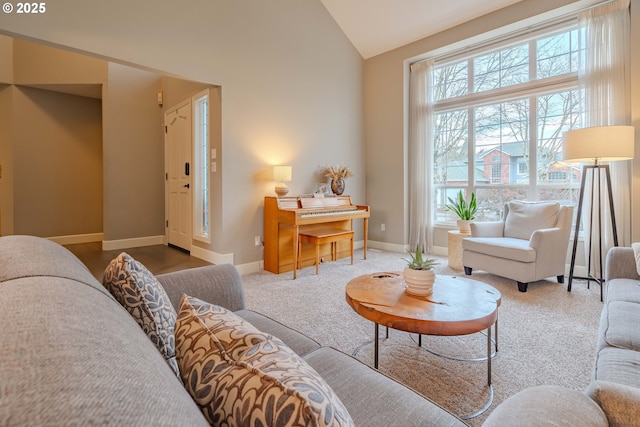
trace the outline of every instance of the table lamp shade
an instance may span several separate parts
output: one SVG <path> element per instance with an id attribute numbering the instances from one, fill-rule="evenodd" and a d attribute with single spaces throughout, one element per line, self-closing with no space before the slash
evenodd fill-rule
<path id="1" fill-rule="evenodd" d="M 287 182 L 291 181 L 292 177 L 292 167 L 290 166 L 274 166 L 273 169 L 273 177 L 275 181 L 282 182 Z"/>
<path id="2" fill-rule="evenodd" d="M 563 160 L 573 162 L 615 161 L 633 159 L 634 155 L 634 126 L 600 126 L 596 127 L 583 128 L 565 132 L 563 136 L 563 148 L 562 150 Z"/>

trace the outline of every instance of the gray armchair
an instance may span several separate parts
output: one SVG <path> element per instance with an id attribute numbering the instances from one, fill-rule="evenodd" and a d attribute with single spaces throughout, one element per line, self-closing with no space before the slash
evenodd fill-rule
<path id="1" fill-rule="evenodd" d="M 529 202 L 513 201 L 505 204 L 502 221 L 471 223 L 471 236 L 463 239 L 463 263 L 465 274 L 471 275 L 474 268 L 504 277 L 516 280 L 520 291 L 526 292 L 528 283 L 556 275 L 559 284 L 564 282 L 565 265 L 573 214 L 573 206 L 563 206 L 555 202 Z"/>

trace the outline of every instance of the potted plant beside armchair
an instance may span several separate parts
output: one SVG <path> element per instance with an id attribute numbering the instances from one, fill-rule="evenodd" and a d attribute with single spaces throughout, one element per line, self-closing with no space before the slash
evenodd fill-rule
<path id="1" fill-rule="evenodd" d="M 448 198 L 449 202 L 446 206 L 447 209 L 455 212 L 459 219 L 457 221 L 458 228 L 461 233 L 470 234 L 470 222 L 475 219 L 475 215 L 477 211 L 477 204 L 475 195 L 472 191 L 469 203 L 468 204 L 461 189 L 455 199 Z"/>

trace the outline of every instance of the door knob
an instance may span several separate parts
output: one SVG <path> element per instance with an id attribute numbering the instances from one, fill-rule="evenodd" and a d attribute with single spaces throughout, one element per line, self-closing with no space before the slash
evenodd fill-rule
<path id="1" fill-rule="evenodd" d="M 186 184 L 182 187 L 189 188 L 190 188 L 190 184 L 188 183 Z"/>

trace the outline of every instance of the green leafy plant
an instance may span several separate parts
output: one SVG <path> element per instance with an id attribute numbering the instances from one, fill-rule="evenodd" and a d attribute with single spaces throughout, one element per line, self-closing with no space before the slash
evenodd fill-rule
<path id="1" fill-rule="evenodd" d="M 477 211 L 477 204 L 475 195 L 472 191 L 470 200 L 468 205 L 466 201 L 462 190 L 460 190 L 456 198 L 457 199 L 448 198 L 449 202 L 446 206 L 446 208 L 456 213 L 460 220 L 471 220 L 475 219 L 475 215 Z"/>
<path id="2" fill-rule="evenodd" d="M 408 268 L 415 270 L 431 270 L 434 266 L 439 264 L 439 261 L 436 259 L 427 257 L 423 257 L 422 250 L 421 252 L 420 248 L 417 244 L 415 252 L 407 251 L 411 258 L 409 259 L 403 258 L 407 263 Z"/>

